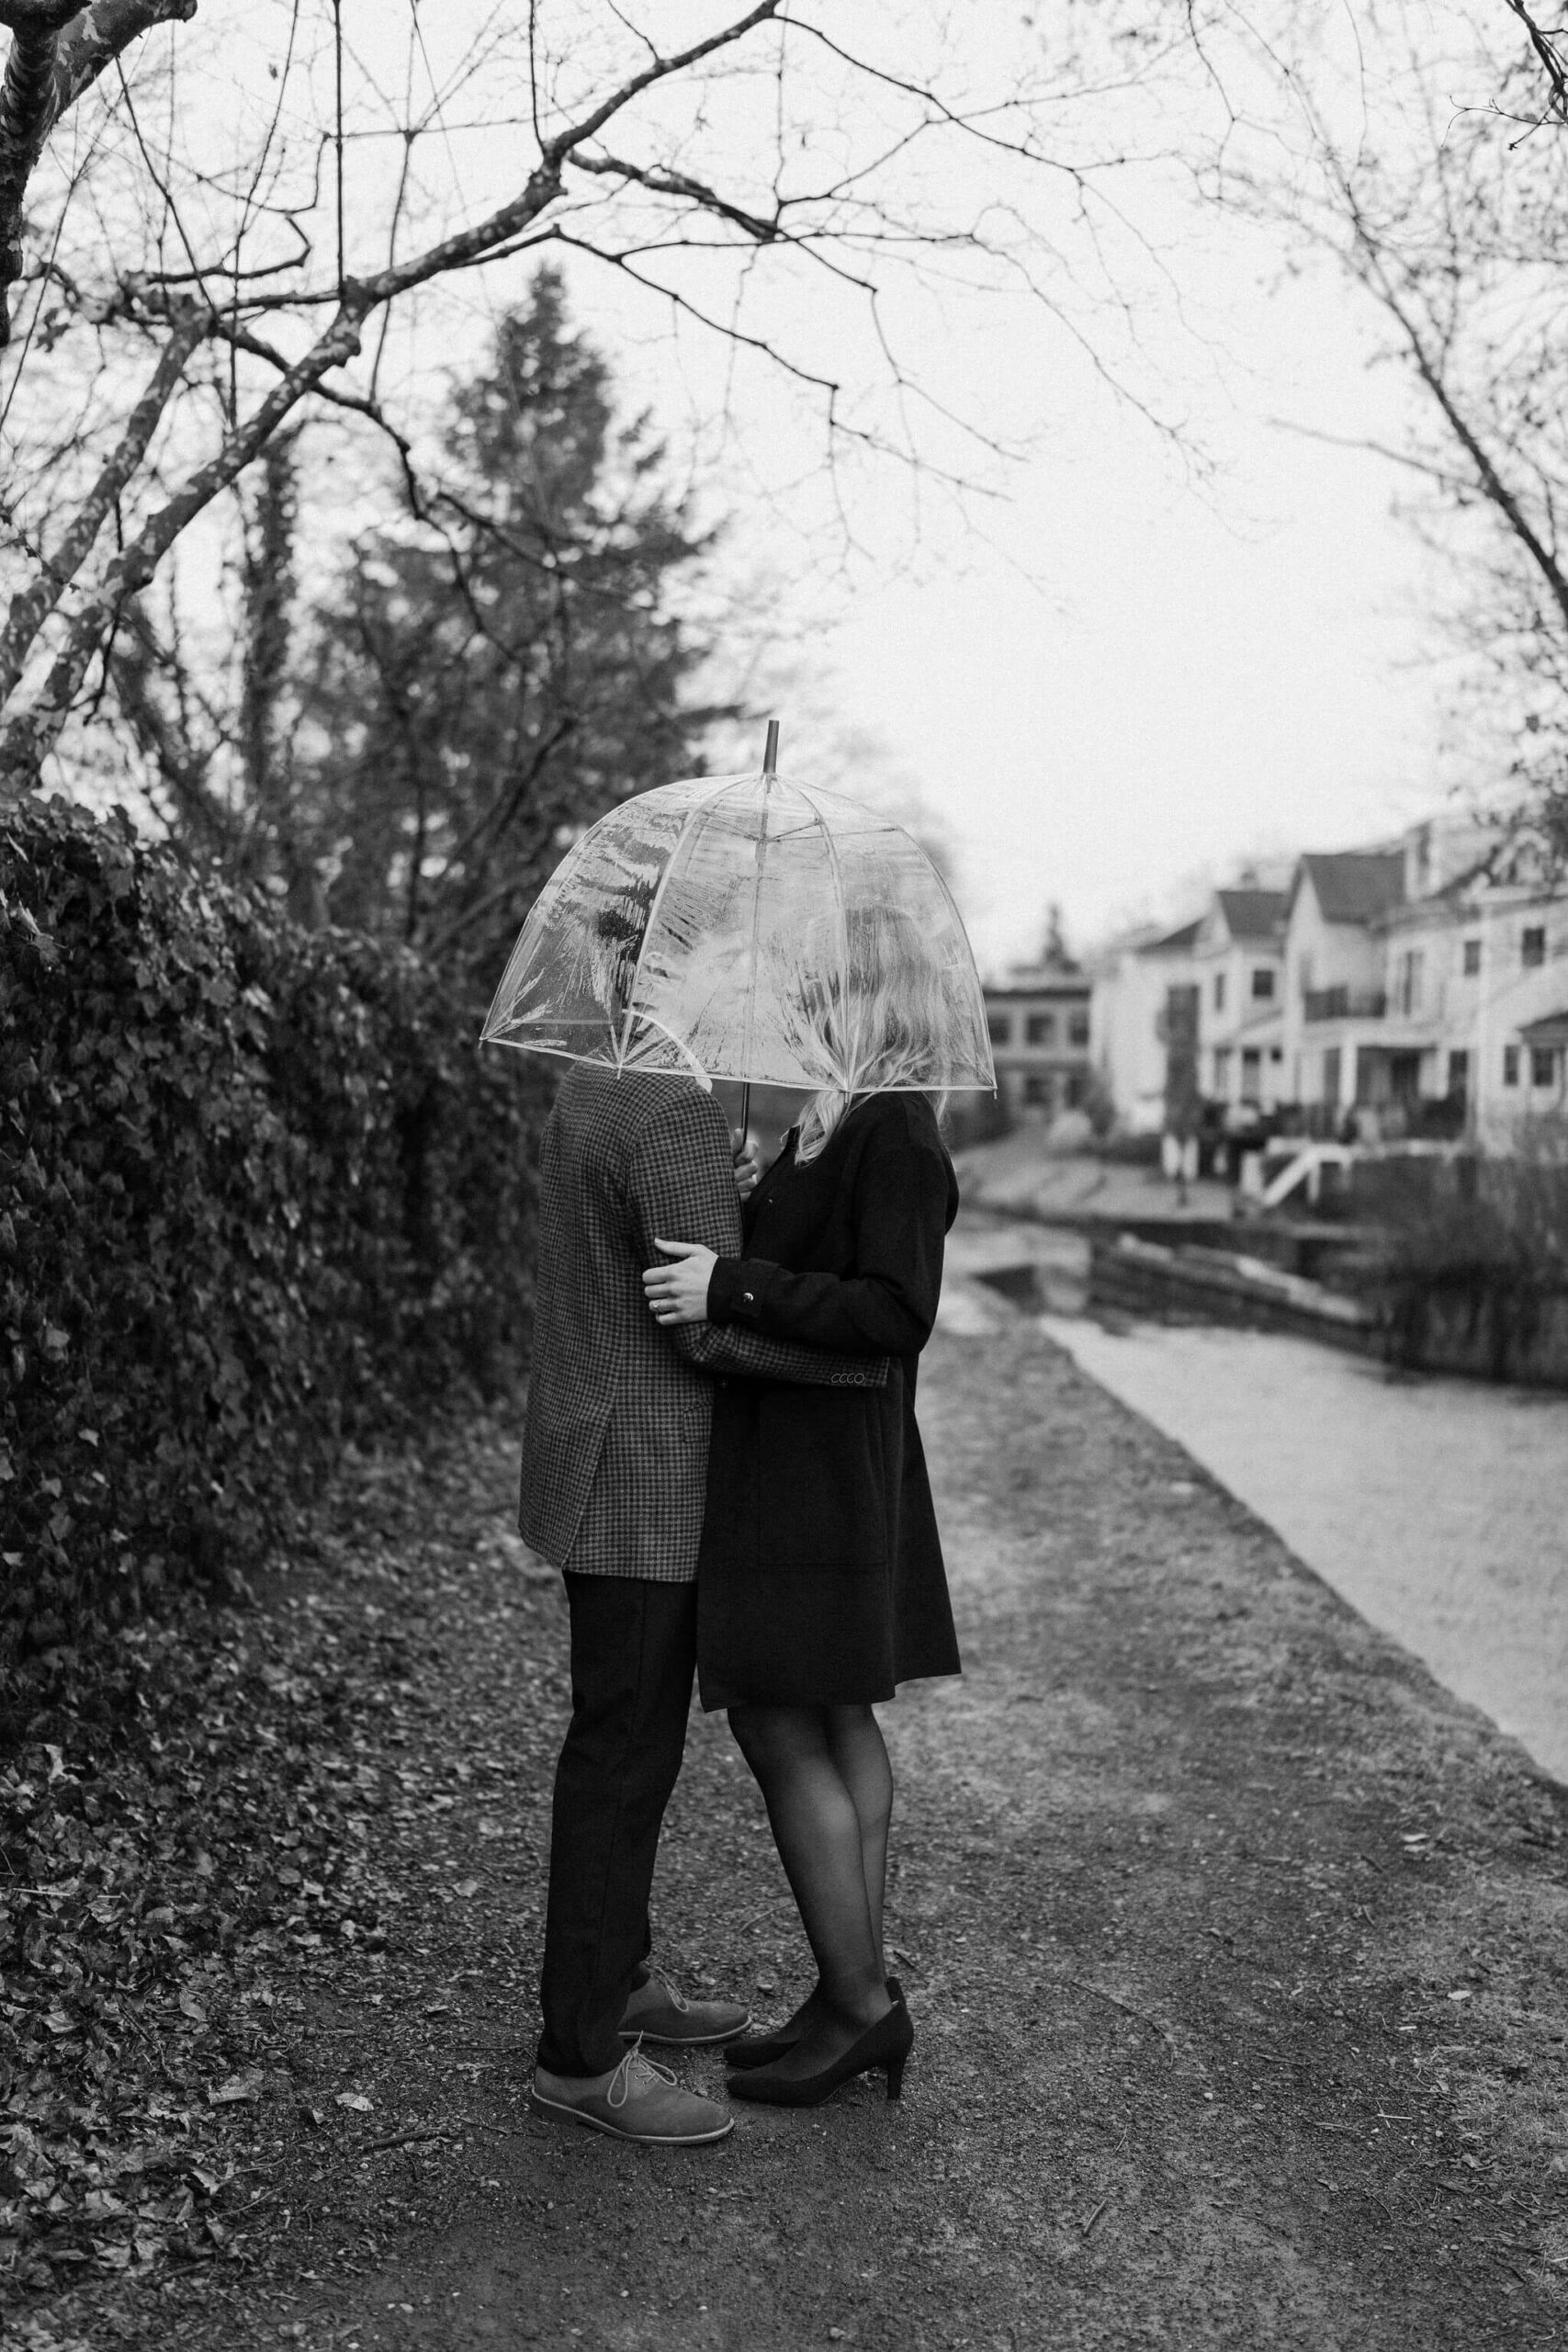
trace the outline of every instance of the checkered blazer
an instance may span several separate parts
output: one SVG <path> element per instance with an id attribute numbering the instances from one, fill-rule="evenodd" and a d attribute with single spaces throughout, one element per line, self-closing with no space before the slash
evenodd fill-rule
<path id="1" fill-rule="evenodd" d="M 710 1324 L 665 1329 L 654 1321 L 641 1283 L 642 1270 L 660 1261 L 653 1237 L 704 1242 L 722 1257 L 739 1258 L 743 1237 L 728 1129 L 718 1102 L 694 1082 L 574 1066 L 565 1079 L 544 1133 L 541 1155 L 535 1340 L 522 1460 L 520 1533 L 554 1566 L 574 1572 L 682 1582 L 694 1579 L 704 1515 L 713 1378 L 734 1374 L 810 1385 L 885 1386 L 886 1359 L 843 1354 Z"/>

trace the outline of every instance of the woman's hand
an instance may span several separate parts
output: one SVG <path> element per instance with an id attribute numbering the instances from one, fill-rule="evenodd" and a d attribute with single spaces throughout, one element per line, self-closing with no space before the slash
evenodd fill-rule
<path id="1" fill-rule="evenodd" d="M 762 1171 L 759 1148 L 743 1131 L 736 1130 L 732 1143 L 732 1159 L 738 1194 L 742 1202 L 748 1199 L 760 1182 Z"/>
<path id="2" fill-rule="evenodd" d="M 642 1277 L 647 1300 L 656 1318 L 663 1327 L 705 1323 L 709 1283 L 718 1258 L 706 1245 L 667 1241 L 655 1236 L 656 1246 L 678 1262 L 646 1269 Z"/>

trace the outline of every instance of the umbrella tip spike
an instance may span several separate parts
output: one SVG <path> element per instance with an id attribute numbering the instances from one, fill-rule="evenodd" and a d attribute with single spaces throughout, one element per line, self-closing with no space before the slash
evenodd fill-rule
<path id="1" fill-rule="evenodd" d="M 777 773 L 777 754 L 781 723 L 776 719 L 770 719 L 767 723 L 762 774 L 768 777 Z"/>

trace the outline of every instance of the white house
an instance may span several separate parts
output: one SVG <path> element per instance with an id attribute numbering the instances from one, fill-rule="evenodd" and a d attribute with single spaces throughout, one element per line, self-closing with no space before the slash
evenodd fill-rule
<path id="1" fill-rule="evenodd" d="M 1200 1085 L 1204 1097 L 1231 1110 L 1268 1110 L 1288 1096 L 1283 1042 L 1284 927 L 1290 895 L 1280 890 L 1237 885 L 1216 890 L 1200 924 L 1192 957 L 1199 988 Z"/>
<path id="2" fill-rule="evenodd" d="M 1568 895 L 1528 842 L 1501 856 L 1496 836 L 1461 818 L 1441 817 L 1373 847 L 1300 857 L 1286 892 L 1259 887 L 1253 877 L 1216 891 L 1199 921 L 1166 933 L 1145 930 L 1113 943 L 1093 961 L 1090 1024 L 1094 1067 L 1124 1130 L 1156 1132 L 1166 1124 L 1172 1037 L 1187 1056 L 1183 1090 L 1224 1107 L 1233 1126 L 1245 1113 L 1298 1106 L 1310 1133 L 1469 1137 L 1503 1149 L 1532 1117 L 1568 1113 Z M 1195 1003 L 1197 1069 L 1190 1069 Z"/>
<path id="3" fill-rule="evenodd" d="M 1445 1044 L 1450 1091 L 1455 1084 L 1453 1064 L 1467 1099 L 1468 1126 L 1490 1148 L 1506 1148 L 1532 1119 L 1568 1112 L 1568 898 L 1522 857 L 1510 871 L 1467 892 L 1454 930 Z"/>
<path id="4" fill-rule="evenodd" d="M 1405 899 L 1406 859 L 1402 845 L 1390 848 L 1304 855 L 1298 863 L 1288 900 L 1283 945 L 1284 997 L 1280 1039 L 1286 1097 L 1304 1108 L 1313 1125 L 1337 1127 L 1357 1100 L 1359 1058 L 1362 1045 L 1378 1040 L 1386 1007 L 1383 937 L 1377 925 L 1382 915 Z"/>
<path id="5" fill-rule="evenodd" d="M 1110 944 L 1087 964 L 1093 986 L 1090 1003 L 1090 1050 L 1096 1079 L 1110 1098 L 1119 1127 L 1133 1134 L 1157 1134 L 1164 1125 L 1168 1072 L 1167 1051 L 1170 991 L 1195 984 L 1194 948 L 1201 922 L 1196 919 L 1172 931 L 1146 927 Z"/>
<path id="6" fill-rule="evenodd" d="M 1351 1118 L 1361 1136 L 1469 1134 L 1495 1148 L 1506 1144 L 1525 1118 L 1564 1106 L 1564 1042 L 1558 1026 L 1568 1026 L 1568 898 L 1552 887 L 1527 847 L 1499 865 L 1493 838 L 1461 820 L 1419 825 L 1394 848 L 1303 858 L 1292 891 L 1286 941 L 1285 1053 L 1298 1099 L 1313 1125 L 1334 1129 Z"/>

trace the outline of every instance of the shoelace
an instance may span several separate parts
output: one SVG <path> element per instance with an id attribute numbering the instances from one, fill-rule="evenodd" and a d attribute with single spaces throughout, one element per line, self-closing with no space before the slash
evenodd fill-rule
<path id="1" fill-rule="evenodd" d="M 673 2088 L 676 2079 L 674 2072 L 643 2054 L 640 2034 L 637 2042 L 628 2050 L 613 2075 L 606 2095 L 611 2109 L 621 2109 L 636 2092 L 654 2089 L 659 2084 Z"/>

